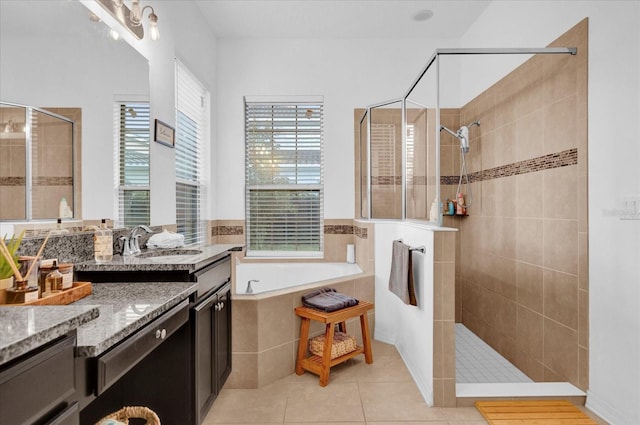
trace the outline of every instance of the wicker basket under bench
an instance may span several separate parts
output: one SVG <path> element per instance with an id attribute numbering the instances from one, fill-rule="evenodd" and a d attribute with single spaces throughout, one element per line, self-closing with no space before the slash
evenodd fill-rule
<path id="1" fill-rule="evenodd" d="M 371 302 L 360 301 L 358 305 L 331 312 L 325 312 L 302 306 L 295 308 L 295 314 L 301 318 L 300 336 L 296 366 L 296 375 L 302 375 L 306 370 L 319 376 L 320 386 L 327 386 L 329 378 L 330 368 L 352 358 L 357 355 L 364 354 L 366 364 L 373 363 L 367 314 L 374 306 Z M 332 350 L 334 343 L 335 325 L 338 324 L 340 332 L 346 333 L 346 320 L 359 316 L 360 318 L 363 346 L 358 346 L 352 351 L 332 359 Z M 307 357 L 307 349 L 309 345 L 309 330 L 311 319 L 325 324 L 325 331 L 323 343 L 323 356 L 313 355 Z"/>

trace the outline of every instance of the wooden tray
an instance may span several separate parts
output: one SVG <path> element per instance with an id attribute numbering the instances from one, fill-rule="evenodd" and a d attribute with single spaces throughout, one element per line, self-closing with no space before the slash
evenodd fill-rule
<path id="1" fill-rule="evenodd" d="M 91 294 L 92 292 L 92 286 L 91 282 L 74 282 L 72 287 L 61 292 L 53 294 L 43 298 L 27 302 L 19 303 L 11 303 L 11 298 L 14 294 L 5 290 L 0 290 L 0 304 L 19 305 L 27 305 L 31 306 L 36 305 L 66 305 L 74 302 Z"/>

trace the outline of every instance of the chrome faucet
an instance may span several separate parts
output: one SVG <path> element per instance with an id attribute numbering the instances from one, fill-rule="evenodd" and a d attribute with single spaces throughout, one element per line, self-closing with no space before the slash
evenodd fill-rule
<path id="1" fill-rule="evenodd" d="M 123 236 L 119 238 L 123 243 L 121 254 L 123 256 L 130 256 L 140 254 L 141 252 L 139 244 L 139 239 L 141 235 L 136 232 L 141 229 L 148 233 L 153 233 L 153 230 L 147 226 L 143 225 L 138 225 L 132 229 L 128 237 Z"/>
<path id="2" fill-rule="evenodd" d="M 246 291 L 244 292 L 248 294 L 253 293 L 253 289 L 251 285 L 252 282 L 259 282 L 259 280 L 258 280 L 253 279 L 248 281 Z"/>

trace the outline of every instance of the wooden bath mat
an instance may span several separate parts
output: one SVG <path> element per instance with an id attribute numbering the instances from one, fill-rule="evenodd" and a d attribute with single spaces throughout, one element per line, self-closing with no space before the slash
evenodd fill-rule
<path id="1" fill-rule="evenodd" d="M 476 407 L 491 425 L 597 425 L 597 423 L 586 415 L 570 402 L 563 400 L 542 400 L 538 401 L 530 400 L 522 400 L 520 401 L 478 401 L 474 403 Z"/>

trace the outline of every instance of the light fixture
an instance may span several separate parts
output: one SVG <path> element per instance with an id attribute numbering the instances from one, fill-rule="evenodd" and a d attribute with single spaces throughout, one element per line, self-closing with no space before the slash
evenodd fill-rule
<path id="1" fill-rule="evenodd" d="M 139 26 L 141 25 L 144 12 L 146 9 L 150 9 L 149 17 L 149 21 L 150 25 L 149 28 L 151 37 L 154 41 L 158 40 L 160 36 L 158 26 L 157 24 L 158 18 L 152 6 L 148 5 L 141 8 L 140 4 L 140 0 L 132 0 L 131 12 L 129 18 L 133 26 Z"/>
<path id="2" fill-rule="evenodd" d="M 152 7 L 148 5 L 143 7 L 140 4 L 140 0 L 131 0 L 131 9 L 125 4 L 124 0 L 97 0 L 95 1 L 131 33 L 135 38 L 139 40 L 144 38 L 144 29 L 142 25 L 145 10 L 150 8 L 149 19 L 149 29 L 151 40 L 158 40 L 160 36 L 158 26 L 158 17 Z"/>

